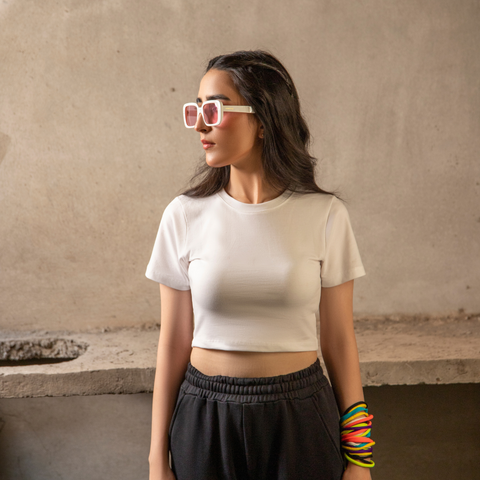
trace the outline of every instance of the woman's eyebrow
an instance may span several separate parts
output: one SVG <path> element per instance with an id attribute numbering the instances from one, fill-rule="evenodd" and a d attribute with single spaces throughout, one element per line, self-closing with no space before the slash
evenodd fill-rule
<path id="1" fill-rule="evenodd" d="M 212 100 L 223 100 L 230 101 L 230 97 L 229 99 L 226 95 L 221 94 L 217 94 L 215 95 L 211 95 L 206 97 L 206 99 L 207 101 Z M 199 98 L 197 98 L 196 101 L 197 104 L 202 103 L 202 100 Z"/>

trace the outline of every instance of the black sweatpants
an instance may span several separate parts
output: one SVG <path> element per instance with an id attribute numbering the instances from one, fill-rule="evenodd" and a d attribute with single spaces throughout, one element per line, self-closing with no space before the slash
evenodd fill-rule
<path id="1" fill-rule="evenodd" d="M 340 451 L 340 437 L 337 408 L 331 387 L 317 359 L 309 368 L 290 374 L 263 378 L 238 378 L 223 376 L 206 376 L 189 364 L 184 381 L 181 386 L 170 427 L 170 442 L 172 469 L 178 480 L 340 480 L 345 466 Z"/>

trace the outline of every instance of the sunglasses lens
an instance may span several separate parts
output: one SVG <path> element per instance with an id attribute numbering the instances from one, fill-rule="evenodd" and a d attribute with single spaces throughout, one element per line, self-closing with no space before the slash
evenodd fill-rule
<path id="1" fill-rule="evenodd" d="M 204 120 L 207 125 L 213 125 L 217 123 L 218 119 L 218 109 L 216 104 L 214 103 L 209 103 L 205 104 L 203 109 L 204 115 Z"/>
<path id="2" fill-rule="evenodd" d="M 191 127 L 195 126 L 197 118 L 197 107 L 195 106 L 186 106 L 184 110 L 185 121 L 187 125 Z"/>

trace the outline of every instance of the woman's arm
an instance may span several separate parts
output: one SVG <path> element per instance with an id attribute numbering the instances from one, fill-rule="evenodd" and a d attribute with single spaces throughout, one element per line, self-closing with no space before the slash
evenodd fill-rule
<path id="1" fill-rule="evenodd" d="M 182 291 L 160 284 L 161 306 L 161 324 L 153 395 L 151 445 L 149 458 L 150 470 L 150 480 L 173 479 L 174 477 L 169 465 L 168 431 L 179 389 L 184 377 L 190 357 L 193 334 L 193 312 L 191 290 Z"/>
<path id="2" fill-rule="evenodd" d="M 353 324 L 353 280 L 334 287 L 322 288 L 320 306 L 320 334 L 322 355 L 324 359 L 337 402 L 341 414 L 353 403 L 364 400 L 362 384 L 361 383 L 358 353 Z"/>
<path id="3" fill-rule="evenodd" d="M 341 415 L 351 405 L 364 399 L 363 390 L 361 380 L 358 352 L 353 325 L 353 289 L 354 281 L 352 280 L 334 287 L 322 288 L 320 306 L 320 334 L 322 354 L 336 398 L 338 407 Z M 342 479 L 370 479 L 370 468 L 360 467 L 350 463 Z"/>

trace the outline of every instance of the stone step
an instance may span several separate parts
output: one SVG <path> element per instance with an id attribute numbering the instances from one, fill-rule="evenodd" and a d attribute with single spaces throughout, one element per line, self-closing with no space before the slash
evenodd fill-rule
<path id="1" fill-rule="evenodd" d="M 480 315 L 460 314 L 446 317 L 415 316 L 361 317 L 354 321 L 360 360 L 363 386 L 471 383 L 480 383 Z M 84 332 L 57 331 L 15 332 L 2 332 L 0 344 L 24 341 L 31 346 L 32 341 L 46 340 L 43 345 L 56 344 L 50 340 L 65 339 L 77 344 L 87 346 L 86 351 L 73 360 L 50 364 L 11 366 L 0 366 L 0 398 L 87 395 L 152 392 L 159 328 L 150 327 Z"/>

